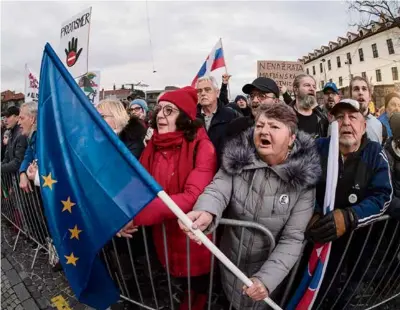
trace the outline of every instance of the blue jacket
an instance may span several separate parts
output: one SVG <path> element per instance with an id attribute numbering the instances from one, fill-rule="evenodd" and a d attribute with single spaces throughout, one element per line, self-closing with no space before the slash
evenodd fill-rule
<path id="1" fill-rule="evenodd" d="M 19 173 L 26 172 L 26 171 L 31 163 L 36 159 L 37 159 L 36 146 L 36 131 L 34 131 L 31 137 L 28 142 L 28 145 L 26 149 L 24 158 L 21 164 L 19 171 Z"/>
<path id="2" fill-rule="evenodd" d="M 387 134 L 388 138 L 392 137 L 392 133 L 391 128 L 389 123 L 389 119 L 386 112 L 384 113 L 380 116 L 379 116 L 378 120 L 384 125 L 387 131 Z"/>
<path id="3" fill-rule="evenodd" d="M 361 145 L 358 151 L 349 155 L 344 163 L 339 157 L 339 176 L 336 190 L 335 203 L 334 209 L 340 208 L 341 209 L 351 207 L 357 219 L 357 226 L 361 227 L 370 223 L 383 214 L 390 204 L 393 193 L 387 156 L 386 155 L 379 143 L 370 141 L 364 134 Z M 330 138 L 321 138 L 316 141 L 317 147 L 320 155 L 323 174 L 317 186 L 317 205 L 322 206 L 325 194 L 327 165 Z"/>

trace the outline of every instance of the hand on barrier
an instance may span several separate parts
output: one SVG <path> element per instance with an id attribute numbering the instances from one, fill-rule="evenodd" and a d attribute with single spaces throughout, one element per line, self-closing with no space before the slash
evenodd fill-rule
<path id="1" fill-rule="evenodd" d="M 322 217 L 317 219 L 313 222 L 310 222 L 306 235 L 307 239 L 319 243 L 325 243 L 333 241 L 343 236 L 346 232 L 351 231 L 356 227 L 356 218 L 351 208 L 344 209 L 336 209 L 328 214 Z"/>
<path id="2" fill-rule="evenodd" d="M 34 162 L 30 164 L 26 172 L 27 175 L 29 179 L 33 181 L 35 179 L 36 173 L 38 169 L 38 167 L 36 161 L 34 161 Z"/>
<path id="3" fill-rule="evenodd" d="M 187 214 L 187 215 L 193 223 L 192 228 L 193 229 L 199 229 L 203 231 L 210 225 L 213 219 L 213 215 L 208 212 L 204 211 L 192 211 Z M 195 236 L 190 230 L 190 229 L 183 224 L 179 219 L 178 223 L 181 229 L 186 233 L 188 237 L 200 245 L 201 243 L 200 239 Z"/>
<path id="4" fill-rule="evenodd" d="M 20 176 L 20 181 L 19 185 L 22 190 L 27 193 L 34 191 L 32 189 L 32 187 L 30 181 L 27 176 L 26 173 L 21 173 Z"/>
<path id="5" fill-rule="evenodd" d="M 250 279 L 253 283 L 254 284 L 249 287 L 245 286 L 243 286 L 243 290 L 244 294 L 246 294 L 255 301 L 259 301 L 263 300 L 268 297 L 269 293 L 268 290 L 261 281 L 257 278 L 250 278 Z"/>
<path id="6" fill-rule="evenodd" d="M 138 226 L 135 226 L 133 223 L 133 221 L 130 221 L 129 223 L 125 225 L 126 226 L 122 228 L 118 234 L 117 232 L 117 237 L 119 237 L 132 238 L 132 234 L 138 231 Z"/>

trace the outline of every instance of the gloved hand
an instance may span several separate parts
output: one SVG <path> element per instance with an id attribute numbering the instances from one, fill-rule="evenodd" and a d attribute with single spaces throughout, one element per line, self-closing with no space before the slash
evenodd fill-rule
<path id="1" fill-rule="evenodd" d="M 345 209 L 336 209 L 328 214 L 319 219 L 317 219 L 312 222 L 315 216 L 315 214 L 311 221 L 306 232 L 306 238 L 316 243 L 325 243 L 333 241 L 344 235 L 346 232 L 350 232 L 356 228 L 357 220 L 356 216 L 352 208 L 347 208 Z"/>

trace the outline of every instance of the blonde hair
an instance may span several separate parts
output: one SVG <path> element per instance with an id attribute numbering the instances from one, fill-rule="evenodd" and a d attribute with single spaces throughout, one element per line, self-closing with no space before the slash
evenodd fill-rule
<path id="1" fill-rule="evenodd" d="M 128 123 L 129 119 L 129 117 L 123 105 L 120 101 L 116 100 L 109 99 L 105 99 L 101 101 L 100 101 L 96 108 L 99 109 L 103 110 L 106 114 L 108 114 L 112 115 L 115 121 L 116 127 L 118 127 L 114 130 L 119 134 L 122 130 Z"/>

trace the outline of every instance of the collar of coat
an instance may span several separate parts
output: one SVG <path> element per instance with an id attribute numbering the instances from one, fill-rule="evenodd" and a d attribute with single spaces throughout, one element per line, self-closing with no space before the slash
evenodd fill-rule
<path id="1" fill-rule="evenodd" d="M 230 175 L 237 175 L 246 170 L 263 169 L 268 168 L 275 172 L 282 181 L 297 188 L 303 188 L 313 186 L 317 183 L 320 177 L 321 173 L 320 159 L 318 151 L 313 138 L 309 135 L 301 131 L 297 133 L 293 148 L 290 154 L 284 163 L 274 166 L 270 166 L 259 158 L 256 152 L 253 140 L 253 136 L 254 126 L 243 132 L 238 136 L 228 141 L 224 149 L 222 157 L 222 169 Z"/>

